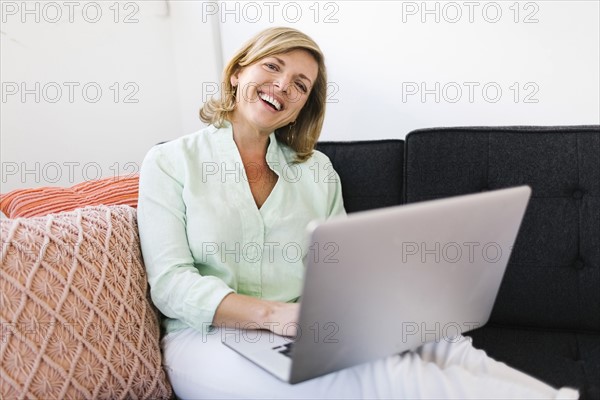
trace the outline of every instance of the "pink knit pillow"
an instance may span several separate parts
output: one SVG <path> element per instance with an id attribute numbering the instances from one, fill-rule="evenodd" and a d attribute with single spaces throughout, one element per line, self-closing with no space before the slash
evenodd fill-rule
<path id="1" fill-rule="evenodd" d="M 2 239 L 0 281 L 0 398 L 42 398 L 47 399 L 76 398 L 170 398 L 172 393 L 161 363 L 157 314 L 148 299 L 146 276 L 140 253 L 135 209 L 128 206 L 98 206 L 35 218 L 4 219 L 0 221 Z"/>

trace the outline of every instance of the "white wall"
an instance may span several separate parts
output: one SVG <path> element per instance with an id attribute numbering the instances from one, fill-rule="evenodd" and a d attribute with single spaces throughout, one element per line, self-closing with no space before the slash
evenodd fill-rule
<path id="1" fill-rule="evenodd" d="M 270 25 L 292 26 L 307 32 L 319 43 L 327 58 L 331 93 L 325 125 L 321 138 L 325 140 L 353 140 L 387 138 L 402 138 L 413 129 L 438 126 L 487 125 L 537 125 L 596 124 L 600 123 L 599 2 L 595 1 L 484 1 L 466 2 L 339 1 L 331 2 L 285 2 L 276 8 L 260 2 L 262 18 L 257 19 L 256 7 L 239 5 L 239 23 L 232 5 L 221 6 L 223 53 L 228 58 L 244 39 Z"/>
<path id="2" fill-rule="evenodd" d="M 544 124 L 600 124 L 599 1 L 400 2 L 334 1 L 261 2 L 141 1 L 116 2 L 82 1 L 74 9 L 72 22 L 65 2 L 2 1 L 0 137 L 1 193 L 17 188 L 56 185 L 66 186 L 86 179 L 135 172 L 150 145 L 192 132 L 203 126 L 198 119 L 198 107 L 210 95 L 218 91 L 222 65 L 242 42 L 259 30 L 272 25 L 290 25 L 305 31 L 321 45 L 327 60 L 331 93 L 322 140 L 353 140 L 403 137 L 413 129 L 434 126 Z M 95 104 L 83 96 L 82 87 L 91 83 L 88 96 L 95 96 L 93 87 L 100 87 L 103 93 Z M 38 103 L 34 93 L 21 96 L 21 83 L 35 92 L 35 82 L 40 84 Z M 32 9 L 38 3 L 40 22 L 35 21 L 36 14 L 24 14 L 23 4 Z M 63 17 L 53 24 L 57 12 L 47 4 L 58 4 Z M 69 101 L 69 87 L 63 82 L 75 82 L 73 103 Z M 93 24 L 96 4 L 102 8 L 102 18 Z M 434 91 L 421 99 L 421 83 Z M 62 97 L 53 104 L 56 85 L 62 89 Z M 435 101 L 436 81 L 439 85 L 439 102 Z M 495 87 L 503 91 L 494 103 Z M 492 23 L 498 9 L 502 12 L 498 22 Z M 115 103 L 115 81 L 119 88 L 119 97 Z M 463 17 L 453 24 L 458 9 Z M 469 98 L 469 85 L 474 88 L 472 102 Z M 421 15 L 425 7 L 435 13 Z M 463 91 L 457 99 L 456 87 Z M 487 84 L 486 98 L 481 89 Z"/>
<path id="3" fill-rule="evenodd" d="M 219 57 L 211 23 L 197 24 L 193 13 L 199 4 L 184 2 L 148 1 L 128 2 L 84 1 L 68 7 L 64 2 L 2 1 L 1 70 L 2 92 L 0 133 L 2 176 L 0 192 L 7 192 L 15 188 L 47 186 L 67 186 L 89 179 L 136 172 L 147 150 L 157 142 L 171 139 L 201 128 L 198 114 L 202 82 L 216 80 L 218 75 L 214 59 Z"/>

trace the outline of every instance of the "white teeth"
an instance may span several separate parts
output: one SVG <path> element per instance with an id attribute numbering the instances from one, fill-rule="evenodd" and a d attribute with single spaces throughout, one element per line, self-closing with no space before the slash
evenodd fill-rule
<path id="1" fill-rule="evenodd" d="M 265 101 L 269 102 L 271 104 L 279 111 L 281 110 L 281 104 L 274 98 L 264 93 L 260 92 L 259 95 L 259 97 Z"/>

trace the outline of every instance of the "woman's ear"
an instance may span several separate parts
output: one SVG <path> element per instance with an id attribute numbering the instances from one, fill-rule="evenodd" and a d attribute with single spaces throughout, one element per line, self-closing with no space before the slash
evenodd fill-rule
<path id="1" fill-rule="evenodd" d="M 236 87 L 238 85 L 239 77 L 239 69 L 235 70 L 230 77 L 230 82 L 232 86 L 232 87 Z"/>

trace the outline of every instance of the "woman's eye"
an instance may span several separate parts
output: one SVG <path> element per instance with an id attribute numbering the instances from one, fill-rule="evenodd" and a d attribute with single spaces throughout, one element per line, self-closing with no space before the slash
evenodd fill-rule
<path id="1" fill-rule="evenodd" d="M 275 64 L 271 63 L 266 63 L 265 66 L 269 69 L 273 70 L 277 70 L 277 66 Z"/>
<path id="2" fill-rule="evenodd" d="M 304 93 L 308 92 L 307 91 L 307 87 L 301 82 L 297 82 L 296 85 L 299 89 L 300 90 Z"/>

